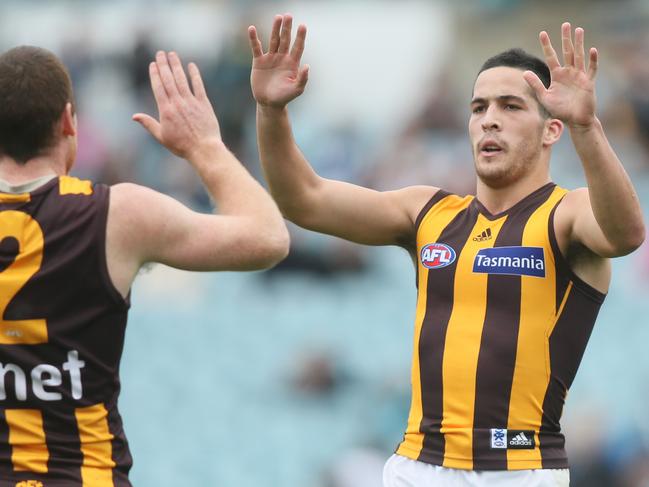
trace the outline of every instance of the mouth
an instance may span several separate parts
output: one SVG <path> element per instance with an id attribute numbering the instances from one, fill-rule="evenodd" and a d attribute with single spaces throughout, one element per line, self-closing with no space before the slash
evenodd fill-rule
<path id="1" fill-rule="evenodd" d="M 500 154 L 504 153 L 505 150 L 501 144 L 492 139 L 488 139 L 481 142 L 478 147 L 481 156 L 489 158 L 494 157 Z"/>

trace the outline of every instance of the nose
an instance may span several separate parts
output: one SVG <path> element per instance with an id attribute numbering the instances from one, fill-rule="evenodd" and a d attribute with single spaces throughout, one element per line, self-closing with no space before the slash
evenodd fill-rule
<path id="1" fill-rule="evenodd" d="M 502 127 L 500 118 L 498 114 L 498 110 L 496 106 L 490 104 L 487 108 L 482 118 L 481 125 L 485 132 L 494 130 L 499 131 Z"/>

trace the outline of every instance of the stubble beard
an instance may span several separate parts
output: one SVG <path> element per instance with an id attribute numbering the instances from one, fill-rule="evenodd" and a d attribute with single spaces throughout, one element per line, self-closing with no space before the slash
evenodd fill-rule
<path id="1" fill-rule="evenodd" d="M 540 140 L 528 142 L 524 141 L 515 147 L 511 148 L 496 161 L 478 161 L 479 153 L 474 156 L 476 173 L 478 178 L 487 186 L 494 189 L 501 189 L 511 185 L 520 180 L 533 170 L 535 165 L 539 163 L 541 150 L 541 145 Z"/>

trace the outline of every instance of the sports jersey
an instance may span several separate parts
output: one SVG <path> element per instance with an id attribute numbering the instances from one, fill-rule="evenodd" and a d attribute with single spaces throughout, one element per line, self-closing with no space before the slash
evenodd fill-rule
<path id="1" fill-rule="evenodd" d="M 554 231 L 554 212 L 566 191 L 549 182 L 506 211 L 493 215 L 473 196 L 462 197 L 442 191 L 437 192 L 421 212 L 416 222 L 417 281 L 418 291 L 412 370 L 412 398 L 406 433 L 396 452 L 400 455 L 431 464 L 460 469 L 485 470 L 555 469 L 568 468 L 568 463 L 559 421 L 567 392 L 575 376 L 604 296 L 573 273 L 558 247 Z"/>
<path id="2" fill-rule="evenodd" d="M 66 176 L 54 178 L 32 191 L 23 193 L 0 193 L 0 487 L 129 487 L 128 474 L 132 462 L 117 406 L 120 385 L 118 371 L 122 351 L 129 304 L 114 287 L 108 274 L 105 244 L 110 188 Z"/>

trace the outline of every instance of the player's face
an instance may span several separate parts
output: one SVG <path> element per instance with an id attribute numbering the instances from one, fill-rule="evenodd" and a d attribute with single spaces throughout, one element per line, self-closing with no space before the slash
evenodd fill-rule
<path id="1" fill-rule="evenodd" d="M 497 67 L 482 71 L 475 82 L 469 124 L 469 132 L 477 175 L 488 186 L 497 188 L 504 187 L 518 180 L 533 169 L 540 156 L 543 145 L 542 139 L 545 120 L 540 112 L 538 103 L 533 96 L 531 89 L 523 77 L 523 71 L 515 68 L 505 67 Z"/>

